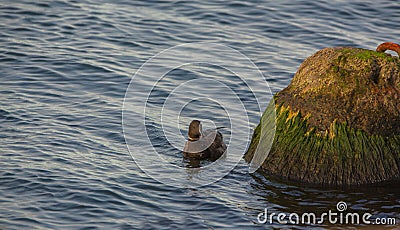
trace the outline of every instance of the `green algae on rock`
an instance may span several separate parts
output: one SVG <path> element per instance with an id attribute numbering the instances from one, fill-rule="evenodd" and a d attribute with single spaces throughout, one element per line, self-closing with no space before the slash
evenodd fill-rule
<path id="1" fill-rule="evenodd" d="M 375 183 L 400 179 L 400 62 L 399 58 L 380 52 L 356 48 L 337 47 L 323 49 L 306 59 L 301 65 L 289 86 L 275 95 L 274 99 L 276 116 L 276 130 L 272 146 L 268 156 L 261 165 L 263 169 L 272 174 L 291 180 L 323 185 L 355 185 Z M 271 122 L 268 116 L 263 116 L 259 126 L 255 129 L 251 143 L 245 157 L 246 161 L 251 161 L 257 149 L 263 142 L 261 124 Z"/>

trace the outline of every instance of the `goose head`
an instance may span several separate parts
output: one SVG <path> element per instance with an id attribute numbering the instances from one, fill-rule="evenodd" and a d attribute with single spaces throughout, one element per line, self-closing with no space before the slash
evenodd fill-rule
<path id="1" fill-rule="evenodd" d="M 195 141 L 199 140 L 202 134 L 202 125 L 200 121 L 198 120 L 194 120 L 190 123 L 188 133 L 188 137 L 189 141 Z"/>

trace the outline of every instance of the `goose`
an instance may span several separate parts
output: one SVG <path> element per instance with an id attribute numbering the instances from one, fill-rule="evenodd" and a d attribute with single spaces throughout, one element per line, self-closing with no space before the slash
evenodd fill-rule
<path id="1" fill-rule="evenodd" d="M 185 158 L 202 160 L 207 159 L 214 161 L 221 157 L 225 153 L 227 148 L 223 140 L 223 135 L 217 130 L 221 127 L 214 129 L 208 129 L 203 132 L 202 129 L 202 123 L 198 120 L 194 120 L 189 124 L 188 135 L 188 139 L 186 143 L 183 151 L 183 155 Z"/>

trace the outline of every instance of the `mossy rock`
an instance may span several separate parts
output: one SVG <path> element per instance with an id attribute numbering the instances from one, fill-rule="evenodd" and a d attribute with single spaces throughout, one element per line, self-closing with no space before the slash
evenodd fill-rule
<path id="1" fill-rule="evenodd" d="M 400 179 L 400 59 L 384 53 L 356 48 L 337 47 L 320 50 L 302 63 L 289 86 L 275 95 L 276 126 L 275 135 L 270 152 L 261 167 L 269 173 L 293 180 L 315 184 L 328 185 L 355 185 L 375 183 Z M 258 146 L 262 146 L 261 129 L 261 122 L 274 122 L 267 119 L 269 116 L 263 116 L 259 126 L 255 130 L 250 146 L 245 156 L 246 160 L 251 161 Z"/>

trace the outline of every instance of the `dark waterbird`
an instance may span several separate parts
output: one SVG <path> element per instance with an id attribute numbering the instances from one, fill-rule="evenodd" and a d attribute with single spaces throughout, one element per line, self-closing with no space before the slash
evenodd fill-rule
<path id="1" fill-rule="evenodd" d="M 194 120 L 189 124 L 188 135 L 188 140 L 185 145 L 183 152 L 183 156 L 186 158 L 200 160 L 207 159 L 212 160 L 216 160 L 222 156 L 225 152 L 227 148 L 223 140 L 223 135 L 217 130 L 225 127 L 220 127 L 213 129 L 208 129 L 204 131 L 202 129 L 202 123 L 198 120 Z"/>

